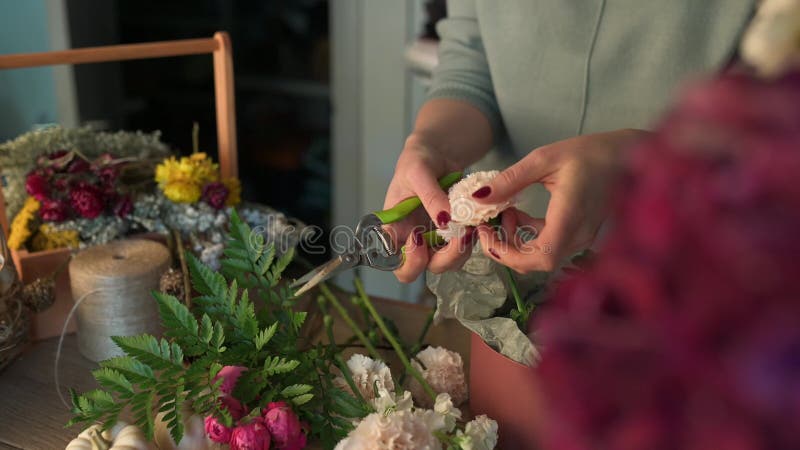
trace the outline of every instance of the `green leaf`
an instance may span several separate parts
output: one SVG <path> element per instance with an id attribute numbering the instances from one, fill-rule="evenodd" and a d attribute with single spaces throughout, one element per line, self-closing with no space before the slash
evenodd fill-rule
<path id="1" fill-rule="evenodd" d="M 300 362 L 296 360 L 287 360 L 286 358 L 275 356 L 268 356 L 265 360 L 263 371 L 266 376 L 291 372 L 293 370 L 299 366 Z"/>
<path id="2" fill-rule="evenodd" d="M 275 334 L 280 323 L 276 322 L 269 326 L 270 327 L 265 328 L 255 337 L 254 342 L 257 351 L 260 351 L 271 339 Z"/>
<path id="3" fill-rule="evenodd" d="M 198 332 L 198 336 L 203 342 L 207 344 L 211 343 L 214 333 L 214 326 L 210 318 L 207 314 L 203 314 L 201 320 L 201 324 Z"/>
<path id="4" fill-rule="evenodd" d="M 294 397 L 305 394 L 311 391 L 314 388 L 310 385 L 306 384 L 295 384 L 286 387 L 280 391 L 282 396 L 287 397 Z"/>
<path id="5" fill-rule="evenodd" d="M 309 393 L 305 394 L 292 398 L 291 402 L 298 406 L 302 405 L 310 401 L 314 396 L 313 394 Z"/>
<path id="6" fill-rule="evenodd" d="M 219 298 L 224 298 L 227 290 L 227 283 L 222 275 L 210 269 L 201 263 L 192 253 L 187 251 L 186 254 L 187 263 L 190 273 L 193 287 L 202 294 Z"/>
<path id="7" fill-rule="evenodd" d="M 275 285 L 281 279 L 281 275 L 291 262 L 294 257 L 294 248 L 290 246 L 289 250 L 279 257 L 275 263 L 272 267 L 271 272 L 272 284 Z"/>
<path id="8" fill-rule="evenodd" d="M 125 353 L 154 368 L 160 370 L 182 368 L 182 361 L 173 360 L 171 354 L 169 342 L 162 338 L 160 342 L 154 337 L 150 335 L 139 335 L 137 336 L 115 336 L 111 338 L 113 342 L 119 346 Z"/>
<path id="9" fill-rule="evenodd" d="M 115 370 L 120 373 L 125 375 L 129 380 L 135 383 L 142 383 L 155 382 L 153 371 L 149 366 L 129 356 L 122 356 L 113 358 L 100 362 L 100 366 Z"/>
<path id="10" fill-rule="evenodd" d="M 238 332 L 242 334 L 244 338 L 250 340 L 254 339 L 258 331 L 258 322 L 256 318 L 254 305 L 249 299 L 249 295 L 247 290 L 243 290 L 241 297 L 238 303 L 235 307 L 234 314 L 235 323 L 234 324 Z"/>
<path id="11" fill-rule="evenodd" d="M 106 389 L 117 392 L 121 394 L 132 395 L 134 392 L 131 382 L 121 373 L 113 369 L 103 367 L 92 372 L 92 374 L 99 384 Z"/>

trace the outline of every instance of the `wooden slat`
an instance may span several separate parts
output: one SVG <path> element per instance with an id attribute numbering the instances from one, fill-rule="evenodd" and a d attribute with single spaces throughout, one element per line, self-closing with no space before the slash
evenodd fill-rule
<path id="1" fill-rule="evenodd" d="M 215 52 L 220 44 L 216 38 L 202 38 L 148 43 L 115 45 L 98 47 L 91 47 L 58 51 L 4 55 L 0 56 L 0 69 L 8 69 L 67 64 L 78 64 L 167 57 L 197 54 L 205 54 Z"/>
<path id="2" fill-rule="evenodd" d="M 217 47 L 213 54 L 215 90 L 217 131 L 218 137 L 218 155 L 221 174 L 224 177 L 233 177 L 238 175 L 238 165 L 235 108 L 235 100 L 233 66 L 231 41 L 227 33 L 217 32 L 214 37 Z"/>

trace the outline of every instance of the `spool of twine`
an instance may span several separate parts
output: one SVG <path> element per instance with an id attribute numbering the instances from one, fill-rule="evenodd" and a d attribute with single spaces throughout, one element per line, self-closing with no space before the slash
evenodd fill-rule
<path id="1" fill-rule="evenodd" d="M 111 336 L 128 336 L 146 333 L 160 335 L 160 329 L 157 303 L 150 293 L 158 288 L 160 275 L 170 266 L 170 254 L 165 246 L 154 241 L 134 239 L 115 241 L 105 245 L 92 247 L 76 255 L 69 264 L 69 271 L 72 295 L 76 302 L 78 348 L 82 355 L 95 362 L 122 355 L 122 351 L 110 340 Z"/>

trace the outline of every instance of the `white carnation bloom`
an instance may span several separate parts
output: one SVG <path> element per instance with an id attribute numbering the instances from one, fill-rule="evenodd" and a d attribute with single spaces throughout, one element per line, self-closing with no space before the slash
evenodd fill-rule
<path id="1" fill-rule="evenodd" d="M 490 450 L 494 449 L 498 441 L 498 427 L 497 422 L 489 418 L 485 415 L 479 415 L 473 420 L 466 424 L 464 432 L 459 431 L 455 439 L 463 450 Z"/>
<path id="2" fill-rule="evenodd" d="M 743 59 L 755 68 L 762 75 L 769 77 L 778 76 L 793 66 L 800 64 L 800 0 L 764 0 L 761 4 L 756 15 L 749 25 L 741 44 L 740 51 Z"/>
<path id="3" fill-rule="evenodd" d="M 442 393 L 437 395 L 434 407 L 434 412 L 442 417 L 445 425 L 444 428 L 449 434 L 455 427 L 457 422 L 461 417 L 461 411 L 455 407 L 449 394 L 445 393 Z"/>
<path id="4" fill-rule="evenodd" d="M 453 404 L 457 406 L 465 402 L 468 396 L 467 387 L 462 358 L 459 354 L 441 347 L 429 347 L 418 353 L 411 362 L 412 366 L 419 371 L 431 387 L 437 394 L 444 393 L 449 394 Z M 433 402 L 416 379 L 412 378 L 409 384 L 409 388 L 417 404 L 424 407 L 429 408 L 434 406 Z"/>
<path id="5" fill-rule="evenodd" d="M 372 405 L 375 409 L 375 411 L 381 414 L 388 414 L 397 411 L 406 411 L 411 410 L 413 406 L 413 402 L 411 394 L 409 391 L 404 391 L 402 394 L 396 395 L 391 391 L 384 389 L 380 389 L 378 396 L 371 401 Z"/>
<path id="6" fill-rule="evenodd" d="M 433 416 L 440 416 L 432 411 L 414 411 L 404 410 L 386 414 L 372 413 L 364 418 L 355 429 L 351 431 L 348 437 L 338 443 L 334 450 L 442 450 L 441 442 L 435 437 L 433 433 L 440 430 L 439 424 Z"/>
<path id="7" fill-rule="evenodd" d="M 375 386 L 379 391 L 384 390 L 390 392 L 394 391 L 394 385 L 390 370 L 384 362 L 370 358 L 360 354 L 354 354 L 347 362 L 347 366 L 352 375 L 354 383 L 363 397 L 367 400 L 371 400 L 376 398 Z M 334 384 L 338 387 L 352 394 L 351 389 L 344 378 L 340 376 L 334 379 Z"/>
<path id="8" fill-rule="evenodd" d="M 468 175 L 451 187 L 448 194 L 451 212 L 451 220 L 447 229 L 437 230 L 438 234 L 448 241 L 454 237 L 460 237 L 464 235 L 466 226 L 476 226 L 496 217 L 504 210 L 516 204 L 514 199 L 495 204 L 484 204 L 476 202 L 472 195 L 478 189 L 488 184 L 498 175 L 500 171 L 487 171 L 475 172 Z"/>

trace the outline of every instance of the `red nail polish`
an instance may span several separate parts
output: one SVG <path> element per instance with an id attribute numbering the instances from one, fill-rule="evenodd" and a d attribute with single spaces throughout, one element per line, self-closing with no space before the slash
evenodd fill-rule
<path id="1" fill-rule="evenodd" d="M 441 211 L 437 216 L 436 220 L 439 227 L 442 228 L 447 226 L 451 219 L 451 218 L 450 214 L 446 211 Z"/>
<path id="2" fill-rule="evenodd" d="M 491 193 L 491 188 L 488 186 L 483 186 L 471 194 L 475 198 L 484 198 L 488 197 Z"/>
<path id="3" fill-rule="evenodd" d="M 423 245 L 423 235 L 421 231 L 416 229 L 413 233 L 413 242 L 416 247 L 419 247 Z"/>
<path id="4" fill-rule="evenodd" d="M 497 259 L 501 259 L 499 255 L 494 249 L 490 248 L 488 250 L 491 255 Z"/>

